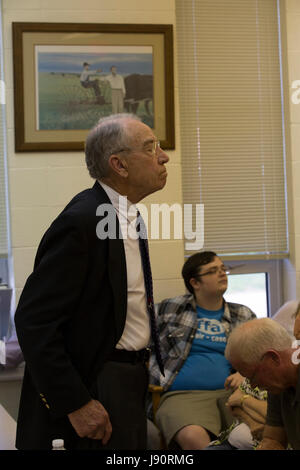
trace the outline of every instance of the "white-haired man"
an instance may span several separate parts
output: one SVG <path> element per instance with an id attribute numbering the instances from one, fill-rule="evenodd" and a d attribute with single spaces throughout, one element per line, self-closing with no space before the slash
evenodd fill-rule
<path id="1" fill-rule="evenodd" d="M 300 434 L 299 430 L 300 414 L 300 371 L 297 350 L 292 347 L 292 338 L 284 328 L 274 320 L 266 318 L 257 319 L 239 326 L 233 332 L 229 338 L 226 348 L 225 355 L 232 364 L 241 374 L 249 379 L 252 387 L 257 386 L 268 391 L 268 407 L 266 424 L 262 441 L 258 449 L 267 450 L 275 449 L 284 450 L 289 443 L 293 449 L 300 449 Z"/>
<path id="2" fill-rule="evenodd" d="M 50 450 L 52 438 L 63 438 L 67 450 L 82 449 L 144 449 L 146 445 L 146 433 L 147 427 L 144 401 L 148 386 L 147 347 L 154 334 L 151 297 L 148 293 L 152 284 L 146 245 L 140 236 L 134 238 L 122 233 L 132 212 L 137 215 L 135 204 L 146 196 L 164 187 L 167 179 L 166 163 L 170 160 L 161 148 L 152 130 L 133 115 L 121 114 L 102 118 L 87 136 L 85 149 L 86 163 L 91 177 L 96 180 L 94 186 L 76 195 L 52 223 L 39 245 L 33 273 L 29 276 L 21 296 L 15 317 L 18 338 L 26 363 L 18 420 L 16 448 L 27 449 Z M 113 215 L 112 223 L 105 224 L 105 237 L 98 236 L 98 226 L 108 212 Z M 128 208 L 118 204 L 121 196 L 127 197 Z"/>

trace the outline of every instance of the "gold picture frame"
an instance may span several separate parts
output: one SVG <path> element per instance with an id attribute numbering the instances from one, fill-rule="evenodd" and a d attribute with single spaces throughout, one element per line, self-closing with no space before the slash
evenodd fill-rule
<path id="1" fill-rule="evenodd" d="M 173 25 L 62 23 L 18 23 L 12 23 L 13 33 L 14 96 L 15 122 L 15 152 L 38 151 L 66 151 L 83 150 L 85 139 L 89 129 L 95 125 L 99 118 L 110 114 L 117 108 L 113 96 L 113 72 L 121 75 L 126 86 L 123 95 L 123 112 L 132 112 L 141 116 L 142 121 L 151 126 L 164 149 L 175 149 L 174 114 L 173 42 Z M 89 68 L 91 79 L 87 87 L 81 79 L 83 70 Z M 104 65 L 104 69 L 95 69 L 98 64 Z"/>

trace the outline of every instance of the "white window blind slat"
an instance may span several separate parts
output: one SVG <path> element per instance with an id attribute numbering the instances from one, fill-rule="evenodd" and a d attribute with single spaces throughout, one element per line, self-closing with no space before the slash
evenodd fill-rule
<path id="1" fill-rule="evenodd" d="M 5 154 L 6 150 L 5 131 L 5 104 L 4 100 L 5 94 L 4 85 L 3 62 L 3 52 L 2 29 L 2 16 L 1 18 L 2 5 L 0 0 L 0 24 L 1 28 L 0 33 L 0 85 L 1 89 L 0 98 L 0 257 L 7 257 L 8 253 L 8 227 L 7 204 L 7 184 L 6 177 Z"/>
<path id="2" fill-rule="evenodd" d="M 204 248 L 232 258 L 241 257 L 265 258 L 288 255 L 287 218 L 282 100 L 277 0 L 176 0 L 177 37 L 182 165 L 183 199 L 186 204 L 204 204 Z M 196 224 L 194 219 L 188 222 L 195 228 Z"/>

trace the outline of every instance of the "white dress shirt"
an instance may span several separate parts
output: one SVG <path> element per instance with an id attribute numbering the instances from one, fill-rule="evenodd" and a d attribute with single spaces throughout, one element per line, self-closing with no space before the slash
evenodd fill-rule
<path id="1" fill-rule="evenodd" d="M 127 296 L 127 310 L 126 321 L 123 333 L 116 347 L 117 349 L 134 350 L 139 350 L 148 347 L 151 335 L 149 317 L 146 305 L 146 295 L 142 262 L 139 247 L 139 241 L 130 236 L 131 231 L 135 224 L 137 210 L 136 206 L 127 199 L 127 204 L 124 204 L 125 198 L 104 183 L 99 181 L 100 184 L 107 194 L 115 209 L 118 217 L 123 237 L 126 262 L 128 295 Z M 128 228 L 127 234 L 124 232 Z"/>
<path id="2" fill-rule="evenodd" d="M 111 75 L 113 74 L 106 76 L 105 79 L 109 82 L 112 89 L 115 90 L 115 89 L 122 90 L 125 96 L 126 93 L 124 80 L 122 76 L 117 74 L 118 75 Z"/>

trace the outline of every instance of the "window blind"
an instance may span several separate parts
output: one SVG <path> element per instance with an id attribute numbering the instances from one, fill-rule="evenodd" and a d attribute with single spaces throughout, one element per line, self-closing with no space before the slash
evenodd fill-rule
<path id="1" fill-rule="evenodd" d="M 6 166 L 6 139 L 5 116 L 5 92 L 3 68 L 3 49 L 2 26 L 2 4 L 0 0 L 0 72 L 0 257 L 7 257 L 8 253 L 8 222 L 7 199 L 7 189 Z"/>
<path id="2" fill-rule="evenodd" d="M 176 0 L 176 10 L 181 142 L 183 193 L 183 201 L 187 204 L 204 204 L 204 249 L 212 250 L 229 259 L 283 257 L 288 255 L 287 216 L 283 116 L 280 49 L 279 8 L 276 0 Z M 195 220 L 189 222 L 195 227 Z"/>

